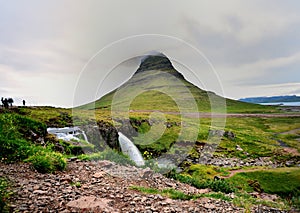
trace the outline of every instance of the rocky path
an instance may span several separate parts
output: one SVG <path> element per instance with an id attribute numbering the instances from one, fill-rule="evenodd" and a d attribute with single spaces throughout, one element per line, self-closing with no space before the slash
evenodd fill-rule
<path id="1" fill-rule="evenodd" d="M 253 172 L 258 171 L 262 171 L 262 169 L 239 169 L 238 170 L 234 170 L 228 171 L 231 173 L 227 176 L 225 177 L 221 177 L 225 179 L 226 179 L 231 177 L 238 173 Z"/>
<path id="2" fill-rule="evenodd" d="M 208 198 L 201 198 L 194 200 L 185 201 L 179 200 L 173 200 L 165 196 L 150 194 L 146 194 L 130 189 L 130 186 L 141 186 L 159 189 L 173 188 L 188 194 L 197 194 L 206 193 L 210 190 L 200 190 L 185 184 L 166 178 L 160 174 L 157 174 L 148 169 L 142 169 L 134 167 L 125 167 L 108 161 L 88 162 L 75 161 L 69 162 L 67 171 L 51 174 L 41 174 L 32 170 L 28 164 L 21 163 L 8 165 L 0 163 L 0 176 L 4 176 L 8 178 L 12 181 L 15 194 L 11 199 L 11 212 L 61 212 L 65 213 L 70 212 L 171 212 L 244 212 L 244 209 L 234 206 L 232 203 Z M 281 212 L 274 209 L 266 207 L 254 208 L 251 212 Z"/>

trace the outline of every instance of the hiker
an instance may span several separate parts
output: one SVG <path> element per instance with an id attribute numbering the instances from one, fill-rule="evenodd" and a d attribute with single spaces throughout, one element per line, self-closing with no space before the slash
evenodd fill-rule
<path id="1" fill-rule="evenodd" d="M 9 107 L 8 100 L 6 97 L 3 101 L 3 104 L 4 108 L 8 109 L 7 108 Z"/>
<path id="2" fill-rule="evenodd" d="M 25 100 L 21 101 L 23 102 L 23 106 L 25 106 L 26 102 Z"/>
<path id="3" fill-rule="evenodd" d="M 15 102 L 14 101 L 12 98 L 9 98 L 8 97 L 7 102 L 10 106 L 11 107 L 13 106 L 11 105 Z"/>

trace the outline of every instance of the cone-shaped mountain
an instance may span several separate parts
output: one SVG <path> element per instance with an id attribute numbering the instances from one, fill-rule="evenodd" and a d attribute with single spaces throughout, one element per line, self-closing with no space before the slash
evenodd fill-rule
<path id="1" fill-rule="evenodd" d="M 185 98 L 189 92 L 191 94 L 198 107 L 198 111 L 204 111 L 208 112 L 211 111 L 212 101 L 214 102 L 214 111 L 224 112 L 224 104 L 227 104 L 227 109 L 234 111 L 243 108 L 260 108 L 254 105 L 221 97 L 212 92 L 203 90 L 194 85 L 185 79 L 183 75 L 175 69 L 170 60 L 165 55 L 160 53 L 161 54 L 149 55 L 145 55 L 142 59 L 140 65 L 132 77 L 126 82 L 118 88 L 100 98 L 101 99 L 95 101 L 95 104 L 87 104 L 78 108 L 87 109 L 111 109 L 112 101 L 116 92 L 122 90 L 128 90 L 128 92 L 123 92 L 124 96 L 124 100 L 132 99 L 133 100 L 130 106 L 130 110 L 142 110 L 177 111 L 179 110 L 175 102 L 174 97 L 170 97 L 170 93 L 174 94 L 174 93 L 178 92 L 177 97 Z M 162 74 L 170 74 L 179 80 L 171 80 L 164 75 Z M 146 92 L 134 93 L 134 91 L 141 91 L 142 89 Z M 139 94 L 135 97 L 131 96 L 135 94 Z M 144 86 L 146 81 L 148 86 Z M 191 101 L 188 98 L 186 102 Z M 220 107 L 220 110 L 215 107 Z"/>

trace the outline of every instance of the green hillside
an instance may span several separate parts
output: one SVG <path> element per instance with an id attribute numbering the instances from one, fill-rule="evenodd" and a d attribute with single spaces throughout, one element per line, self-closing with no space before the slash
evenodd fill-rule
<path id="1" fill-rule="evenodd" d="M 141 111 L 154 110 L 175 112 L 182 109 L 177 105 L 181 103 L 185 111 L 210 112 L 210 111 L 217 112 L 255 113 L 267 112 L 269 113 L 278 112 L 277 107 L 267 106 L 263 106 L 256 104 L 247 103 L 229 99 L 226 99 L 211 92 L 203 90 L 194 85 L 186 80 L 183 75 L 174 68 L 168 58 L 162 55 L 156 56 L 149 56 L 144 59 L 140 66 L 131 79 L 118 88 L 102 97 L 94 103 L 92 103 L 79 107 L 79 109 L 104 109 L 111 110 L 112 100 L 116 109 L 122 108 L 122 104 L 130 102 L 130 110 L 137 110 Z M 192 107 L 194 102 L 196 103 L 197 107 Z M 119 96 L 116 96 L 116 92 L 118 92 Z"/>

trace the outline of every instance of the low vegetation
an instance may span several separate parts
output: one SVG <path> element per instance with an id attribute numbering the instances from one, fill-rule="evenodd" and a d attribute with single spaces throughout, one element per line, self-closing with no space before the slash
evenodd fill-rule
<path id="1" fill-rule="evenodd" d="M 180 174 L 176 173 L 176 171 L 172 171 L 167 174 L 167 177 L 172 178 L 179 181 L 183 183 L 186 183 L 195 187 L 201 189 L 209 188 L 216 192 L 231 193 L 236 191 L 236 189 L 232 183 L 231 183 L 226 179 L 222 179 L 214 180 L 214 176 L 212 176 L 212 173 L 217 173 L 214 171 L 212 171 L 212 169 L 203 165 L 196 165 L 191 167 L 199 167 L 197 168 L 193 168 Z"/>
<path id="2" fill-rule="evenodd" d="M 8 203 L 9 198 L 12 196 L 12 192 L 10 188 L 10 184 L 8 180 L 6 178 L 0 177 L 0 212 L 4 213 L 9 212 Z"/>
<path id="3" fill-rule="evenodd" d="M 232 200 L 236 205 L 246 208 L 250 208 L 253 205 L 262 204 L 279 208 L 289 208 L 290 205 L 300 209 L 299 201 L 300 193 L 300 168 L 290 168 L 264 169 L 238 173 L 231 177 L 225 179 L 219 176 L 219 178 L 214 180 L 215 175 L 222 175 L 223 171 L 218 170 L 218 167 L 199 165 L 194 165 L 180 174 L 178 174 L 174 171 L 172 171 L 166 176 L 175 179 L 181 182 L 186 183 L 200 189 L 205 188 L 209 188 L 221 195 L 225 195 L 234 192 L 235 196 Z M 253 192 L 275 194 L 279 196 L 276 201 L 268 201 L 252 197 L 252 196 L 248 194 Z M 225 200 L 223 196 L 220 196 L 221 199 Z"/>
<path id="4" fill-rule="evenodd" d="M 98 152 L 90 154 L 83 154 L 78 156 L 78 160 L 79 159 L 87 161 L 107 160 L 114 162 L 118 164 L 125 165 L 135 165 L 135 164 L 128 156 L 118 152 L 109 148 L 101 152 Z"/>
<path id="5" fill-rule="evenodd" d="M 289 203 L 298 207 L 299 209 L 300 205 L 299 199 L 300 193 L 300 168 L 279 168 L 277 169 L 272 169 L 256 171 L 239 173 L 230 178 L 229 182 L 236 186 L 241 190 L 248 192 L 263 192 L 271 194 L 276 194 L 285 200 Z"/>
<path id="6" fill-rule="evenodd" d="M 153 188 L 148 188 L 137 186 L 131 186 L 130 189 L 142 192 L 148 194 L 159 194 L 165 196 L 166 196 L 172 199 L 187 200 L 196 199 L 201 197 L 201 195 L 190 195 L 178 190 L 176 190 L 172 188 L 166 188 L 161 190 Z"/>
<path id="7" fill-rule="evenodd" d="M 42 150 L 35 153 L 27 159 L 24 161 L 29 162 L 30 162 L 37 171 L 41 173 L 52 173 L 56 171 L 63 171 L 66 167 L 67 163 L 66 160 L 61 153 L 52 152 L 51 150 Z"/>
<path id="8" fill-rule="evenodd" d="M 58 153 L 51 149 L 51 146 L 41 146 L 43 145 L 36 142 L 44 139 L 47 133 L 46 132 L 46 125 L 43 123 L 32 119 L 22 115 L 17 114 L 13 112 L 8 112 L 0 114 L 0 150 L 1 148 L 0 157 L 1 161 L 5 162 L 26 161 L 32 163 L 33 167 L 38 171 L 44 173 L 48 172 L 51 173 L 57 170 L 64 170 L 66 167 L 66 160 L 61 153 Z M 43 143 L 47 145 L 47 140 Z"/>

